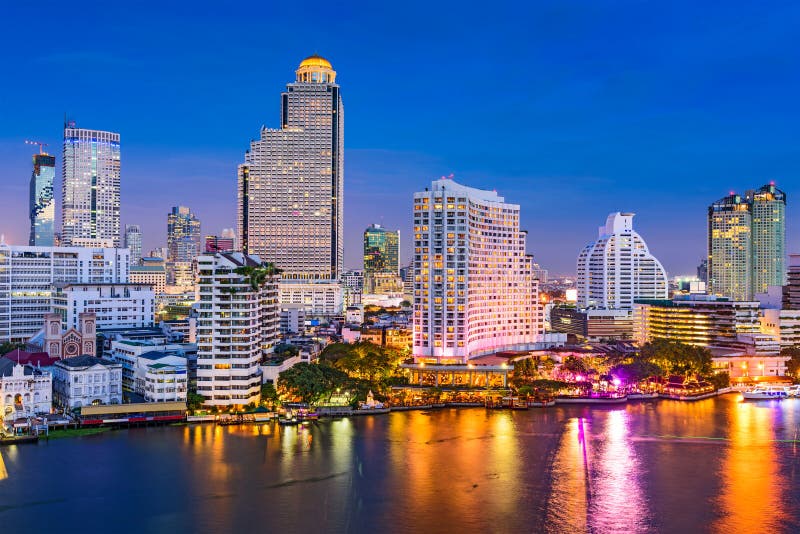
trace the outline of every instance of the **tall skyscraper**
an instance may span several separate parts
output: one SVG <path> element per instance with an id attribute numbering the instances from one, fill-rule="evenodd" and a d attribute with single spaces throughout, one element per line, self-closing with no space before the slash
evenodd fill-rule
<path id="1" fill-rule="evenodd" d="M 54 197 L 55 157 L 41 152 L 33 156 L 33 170 L 30 181 L 29 209 L 30 225 L 29 246 L 54 246 L 54 230 L 55 206 Z"/>
<path id="2" fill-rule="evenodd" d="M 193 262 L 199 254 L 201 249 L 200 222 L 188 208 L 183 206 L 175 206 L 167 216 L 167 272 L 168 284 L 183 286 L 189 286 L 194 285 Z"/>
<path id="3" fill-rule="evenodd" d="M 768 286 L 782 286 L 786 281 L 785 264 L 785 222 L 786 196 L 784 192 L 777 189 L 774 184 L 767 184 L 756 190 L 747 192 L 746 197 L 751 206 L 752 217 L 751 237 L 752 265 L 752 294 L 767 292 Z"/>
<path id="4" fill-rule="evenodd" d="M 713 295 L 723 296 L 738 301 L 752 301 L 756 293 L 765 293 L 769 285 L 780 286 L 785 282 L 785 217 L 786 195 L 771 183 L 753 191 L 748 191 L 744 197 L 733 193 L 712 204 L 708 209 L 708 292 Z"/>
<path id="5" fill-rule="evenodd" d="M 668 282 L 665 270 L 658 260 L 651 254 L 644 240 L 632 227 L 633 213 L 624 213 L 616 212 L 609 215 L 604 226 L 599 227 L 597 240 L 588 244 L 579 255 L 577 263 L 578 306 L 584 308 L 621 309 L 632 310 L 636 299 L 668 299 Z"/>
<path id="6" fill-rule="evenodd" d="M 238 200 L 237 223 L 241 249 L 248 254 L 255 254 L 273 263 L 284 272 L 280 286 L 280 300 L 282 304 L 299 303 L 307 304 L 310 315 L 331 315 L 341 313 L 342 291 L 338 282 L 343 266 L 343 153 L 344 117 L 339 85 L 335 83 L 336 73 L 327 59 L 314 55 L 303 60 L 296 71 L 296 81 L 288 84 L 281 96 L 281 123 L 278 129 L 261 128 L 259 139 L 252 141 L 244 163 L 238 167 Z"/>
<path id="7" fill-rule="evenodd" d="M 130 253 L 130 262 L 132 266 L 136 266 L 141 263 L 142 253 L 142 237 L 140 227 L 139 225 L 125 225 L 125 247 L 129 249 Z"/>
<path id="8" fill-rule="evenodd" d="M 414 194 L 414 274 L 413 355 L 418 362 L 463 363 L 473 357 L 502 350 L 531 349 L 543 331 L 540 305 L 538 299 L 538 282 L 534 276 L 532 256 L 526 254 L 526 232 L 519 229 L 520 205 L 506 203 L 497 193 L 467 187 L 446 179 L 433 181 L 431 189 Z"/>
<path id="9" fill-rule="evenodd" d="M 339 87 L 335 82 L 336 73 L 327 59 L 314 55 L 303 60 L 296 72 L 296 82 L 288 84 L 286 90 L 281 96 L 281 124 L 279 129 L 262 128 L 259 139 L 252 142 L 238 173 L 238 232 L 243 250 L 273 262 L 283 271 L 283 280 L 337 280 L 342 270 L 343 242 L 343 139 L 344 129 L 343 110 Z"/>
<path id="10" fill-rule="evenodd" d="M 402 291 L 402 281 L 399 277 L 399 246 L 400 236 L 399 231 L 390 231 L 377 224 L 372 224 L 364 232 L 363 238 L 364 284 L 366 293 L 389 293 Z"/>
<path id="11" fill-rule="evenodd" d="M 120 137 L 118 133 L 77 128 L 73 121 L 65 125 L 63 154 L 62 246 L 121 246 L 120 225 Z"/>

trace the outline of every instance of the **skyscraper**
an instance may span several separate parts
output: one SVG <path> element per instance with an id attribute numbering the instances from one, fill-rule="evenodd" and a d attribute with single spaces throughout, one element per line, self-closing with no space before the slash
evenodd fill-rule
<path id="1" fill-rule="evenodd" d="M 364 284 L 366 293 L 375 293 L 398 292 L 402 291 L 402 281 L 399 277 L 399 242 L 400 238 L 399 231 L 390 231 L 377 224 L 372 224 L 364 232 L 363 238 Z"/>
<path id="2" fill-rule="evenodd" d="M 63 152 L 62 246 L 107 246 L 120 247 L 120 137 L 118 133 L 77 128 L 73 121 L 65 125 Z"/>
<path id="3" fill-rule="evenodd" d="M 633 213 L 624 213 L 616 212 L 609 215 L 604 226 L 599 227 L 597 240 L 588 244 L 579 255 L 577 263 L 578 306 L 584 308 L 621 309 L 632 310 L 636 299 L 668 299 L 668 283 L 665 270 L 658 260 L 651 254 L 644 240 L 632 227 Z"/>
<path id="4" fill-rule="evenodd" d="M 343 146 L 344 124 L 342 101 L 335 71 L 326 59 L 315 55 L 303 60 L 297 69 L 295 82 L 289 84 L 281 96 L 281 123 L 278 129 L 261 128 L 259 139 L 252 141 L 244 163 L 238 168 L 238 192 L 237 229 L 242 250 L 248 254 L 255 254 L 282 269 L 281 302 L 288 303 L 298 299 L 307 300 L 307 294 L 318 293 L 326 295 L 323 299 L 311 298 L 316 302 L 330 303 L 330 296 L 334 297 L 333 306 L 341 308 L 341 289 L 336 283 L 342 270 L 343 252 Z M 339 313 L 326 304 L 323 308 L 313 305 L 312 314 Z"/>
<path id="5" fill-rule="evenodd" d="M 766 292 L 769 285 L 780 286 L 785 282 L 785 217 L 786 195 L 771 183 L 753 191 L 748 191 L 744 197 L 733 193 L 712 204 L 708 209 L 708 292 L 713 295 L 723 296 L 739 301 L 752 301 L 755 294 Z"/>
<path id="6" fill-rule="evenodd" d="M 129 249 L 130 253 L 130 262 L 131 266 L 136 266 L 141 263 L 142 253 L 142 237 L 140 227 L 139 225 L 125 225 L 125 247 Z"/>
<path id="7" fill-rule="evenodd" d="M 54 246 L 54 228 L 55 206 L 54 197 L 55 157 L 45 153 L 41 153 L 33 155 L 33 170 L 30 181 L 29 209 L 30 225 L 29 246 Z"/>
<path id="8" fill-rule="evenodd" d="M 167 216 L 167 272 L 168 284 L 183 286 L 189 286 L 194 285 L 193 264 L 201 249 L 200 222 L 188 208 L 183 206 L 176 206 L 171 209 Z"/>
<path id="9" fill-rule="evenodd" d="M 756 190 L 747 192 L 746 197 L 751 206 L 752 217 L 751 237 L 752 265 L 752 293 L 766 293 L 768 286 L 782 286 L 785 282 L 785 221 L 786 199 L 785 193 L 777 189 L 774 184 L 767 184 Z"/>
<path id="10" fill-rule="evenodd" d="M 472 357 L 504 350 L 532 348 L 542 332 L 542 319 L 538 296 L 538 282 L 534 276 L 532 256 L 526 254 L 526 232 L 519 229 L 520 205 L 506 203 L 496 192 L 479 190 L 461 185 L 447 179 L 433 181 L 431 189 L 414 194 L 414 273 L 413 356 L 419 362 L 464 363 Z"/>

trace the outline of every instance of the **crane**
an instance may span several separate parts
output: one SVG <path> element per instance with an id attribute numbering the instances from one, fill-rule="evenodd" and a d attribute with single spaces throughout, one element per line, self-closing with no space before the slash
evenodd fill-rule
<path id="1" fill-rule="evenodd" d="M 30 140 L 25 140 L 25 144 L 34 145 L 38 145 L 39 147 L 39 154 L 46 154 L 45 150 L 44 152 L 44 147 L 48 146 L 48 144 L 40 141 Z"/>

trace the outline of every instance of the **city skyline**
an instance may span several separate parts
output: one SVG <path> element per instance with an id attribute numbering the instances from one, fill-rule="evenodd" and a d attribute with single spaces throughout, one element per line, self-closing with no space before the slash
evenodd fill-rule
<path id="1" fill-rule="evenodd" d="M 627 24 L 642 14 L 637 6 L 575 10 L 526 6 L 513 26 L 531 23 L 529 31 L 498 33 L 503 10 L 491 15 L 469 42 L 461 32 L 476 25 L 478 13 L 459 13 L 451 26 L 441 10 L 413 27 L 422 37 L 422 50 L 393 43 L 382 34 L 406 19 L 352 10 L 342 23 L 354 38 L 342 44 L 328 28 L 311 38 L 280 29 L 281 50 L 262 43 L 229 41 L 210 55 L 204 44 L 190 51 L 178 49 L 163 21 L 136 17 L 154 35 L 153 42 L 132 50 L 132 34 L 124 30 L 109 43 L 115 54 L 93 51 L 90 44 L 64 53 L 48 31 L 33 57 L 12 58 L 7 69 L 12 78 L 25 78 L 30 69 L 47 64 L 56 80 L 82 67 L 71 83 L 88 88 L 100 75 L 123 88 L 121 94 L 82 96 L 79 91 L 57 92 L 49 86 L 26 88 L 26 98 L 43 100 L 35 109 L 6 109 L 7 127 L 0 138 L 0 173 L 5 178 L 1 203 L 6 241 L 24 245 L 27 239 L 26 195 L 31 153 L 21 142 L 34 137 L 57 147 L 64 109 L 84 126 L 120 132 L 126 143 L 122 174 L 122 224 L 142 224 L 145 251 L 164 244 L 163 232 L 153 220 L 174 204 L 192 205 L 210 233 L 235 224 L 235 166 L 246 146 L 241 134 L 279 121 L 270 95 L 283 88 L 295 62 L 315 51 L 333 61 L 348 92 L 347 175 L 345 185 L 345 267 L 360 267 L 360 233 L 367 224 L 380 223 L 409 235 L 411 225 L 405 215 L 413 192 L 436 177 L 453 173 L 460 182 L 519 199 L 523 214 L 521 226 L 529 231 L 529 249 L 539 264 L 553 272 L 575 273 L 574 258 L 584 244 L 586 232 L 611 210 L 637 212 L 649 245 L 671 275 L 691 273 L 706 253 L 705 207 L 731 190 L 742 193 L 754 184 L 772 181 L 792 196 L 791 182 L 800 170 L 790 132 L 799 76 L 786 66 L 796 59 L 790 32 L 800 13 L 795 5 L 763 13 L 755 8 L 725 11 L 693 6 L 693 13 L 709 22 L 713 34 L 682 19 L 687 3 L 647 12 L 680 32 L 651 32 Z M 247 59 L 236 58 L 245 44 L 257 46 L 265 57 L 248 86 L 226 82 Z M 200 77 L 192 91 L 160 90 L 196 73 L 185 71 L 203 57 L 209 57 L 213 77 Z M 472 79 L 454 92 L 450 83 L 438 83 L 439 62 L 447 59 L 450 71 L 469 70 Z M 527 87 L 508 98 L 489 98 L 500 79 Z M 798 222 L 787 212 L 787 253 L 798 249 Z M 373 66 L 388 59 L 394 87 L 387 93 Z M 201 34 L 208 22 L 195 15 L 182 14 L 186 30 Z M 743 19 L 751 21 L 751 39 L 741 42 L 737 32 L 723 31 Z M 57 7 L 42 29 L 63 17 L 80 29 L 85 24 Z M 604 44 L 605 60 L 590 59 L 593 42 L 615 36 Z M 2 87 L 3 101 L 22 101 L 21 88 Z M 163 82 L 151 85 L 139 79 L 143 69 L 153 68 Z M 325 9 L 306 20 L 311 27 L 324 29 Z M 24 11 L 10 8 L 9 21 L 24 16 Z M 548 201 L 556 184 L 561 201 Z M 403 246 L 402 263 L 408 262 L 409 248 Z M 177 58 L 185 66 L 169 73 Z M 157 200 L 150 197 L 155 187 L 162 192 Z M 112 96 L 126 105 L 111 106 Z M 526 71 L 514 70 L 523 59 Z M 14 30 L 0 39 L 14 39 Z"/>

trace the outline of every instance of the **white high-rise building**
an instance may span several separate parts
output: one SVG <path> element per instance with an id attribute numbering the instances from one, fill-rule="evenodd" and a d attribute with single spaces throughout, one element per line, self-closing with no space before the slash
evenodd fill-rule
<path id="1" fill-rule="evenodd" d="M 278 276 L 268 273 L 258 257 L 234 252 L 198 255 L 198 301 L 197 335 L 198 355 L 197 392 L 206 398 L 205 404 L 220 406 L 245 405 L 260 399 L 261 377 L 259 363 L 264 355 L 271 353 L 278 335 L 279 313 L 277 284 Z M 259 272 L 265 275 L 259 281 Z"/>
<path id="2" fill-rule="evenodd" d="M 66 247 L 16 246 L 0 242 L 0 341 L 25 342 L 42 328 L 45 314 L 50 313 L 56 285 L 64 285 L 74 283 L 103 284 L 128 282 L 129 270 L 129 253 L 127 249 Z"/>
<path id="3" fill-rule="evenodd" d="M 91 246 L 120 247 L 120 133 L 77 128 L 72 121 L 64 129 L 63 159 L 61 244 L 65 246 Z"/>
<path id="4" fill-rule="evenodd" d="M 668 282 L 665 270 L 659 261 L 651 254 L 644 240 L 632 227 L 633 214 L 616 212 L 609 215 L 605 225 L 599 228 L 597 240 L 587 245 L 580 253 L 577 263 L 578 306 L 584 308 L 621 309 L 633 310 L 634 301 L 638 299 L 668 299 Z"/>
<path id="5" fill-rule="evenodd" d="M 338 284 L 343 264 L 343 152 L 344 118 L 339 86 L 335 83 L 336 73 L 327 59 L 314 55 L 302 61 L 296 72 L 296 82 L 288 84 L 286 90 L 281 96 L 281 123 L 278 129 L 262 128 L 258 139 L 251 142 L 245 161 L 238 169 L 238 203 L 237 230 L 242 250 L 271 262 L 283 271 L 281 286 L 281 301 L 287 303 L 310 290 L 321 294 L 312 302 L 325 302 Z M 328 315 L 330 310 L 310 308 L 312 315 Z M 303 289 L 284 287 L 293 283 L 304 284 Z"/>
<path id="6" fill-rule="evenodd" d="M 519 228 L 520 205 L 506 203 L 496 192 L 473 189 L 443 178 L 433 182 L 430 189 L 414 194 L 414 275 L 413 356 L 419 362 L 462 363 L 473 357 L 504 350 L 529 349 L 535 345 L 544 330 L 538 297 L 538 282 L 534 276 L 532 257 L 526 253 L 526 233 Z"/>
<path id="7" fill-rule="evenodd" d="M 125 247 L 129 249 L 130 253 L 130 266 L 137 266 L 141 263 L 142 253 L 142 237 L 141 230 L 139 225 L 125 225 Z"/>

